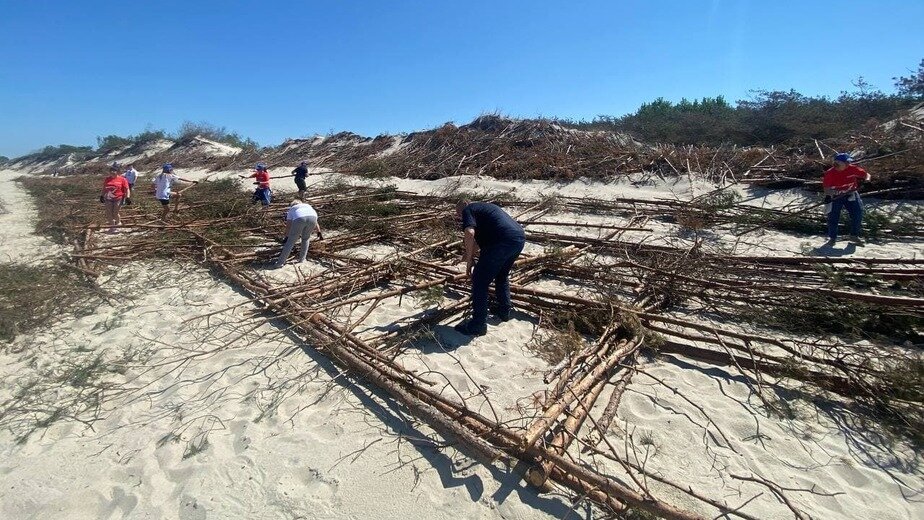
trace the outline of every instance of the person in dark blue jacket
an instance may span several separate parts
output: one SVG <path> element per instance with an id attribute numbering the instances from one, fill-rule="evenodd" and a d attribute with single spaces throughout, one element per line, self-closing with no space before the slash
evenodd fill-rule
<path id="1" fill-rule="evenodd" d="M 303 198 L 305 192 L 307 188 L 306 185 L 306 180 L 308 173 L 307 162 L 303 161 L 291 172 L 294 177 L 294 180 L 299 192 L 299 198 Z"/>
<path id="2" fill-rule="evenodd" d="M 525 244 L 525 235 L 522 227 L 509 215 L 495 204 L 480 202 L 460 201 L 456 207 L 457 218 L 461 221 L 464 237 L 464 258 L 467 274 L 471 277 L 472 287 L 472 318 L 468 321 L 456 325 L 455 330 L 463 334 L 477 336 L 485 334 L 488 311 L 488 291 L 490 284 L 494 282 L 497 301 L 496 316 L 505 322 L 510 318 L 511 306 L 509 279 L 509 273 Z M 478 260 L 474 261 L 475 253 L 480 249 Z"/>

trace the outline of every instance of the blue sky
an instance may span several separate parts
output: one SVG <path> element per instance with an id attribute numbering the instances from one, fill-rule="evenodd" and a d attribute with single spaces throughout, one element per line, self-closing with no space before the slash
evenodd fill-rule
<path id="1" fill-rule="evenodd" d="M 749 89 L 796 89 L 806 94 L 837 94 L 862 75 L 877 88 L 892 90 L 892 76 L 905 75 L 924 58 L 924 1 L 855 1 L 637 0 L 617 1 L 332 1 L 84 1 L 0 0 L 0 155 L 17 156 L 47 144 L 95 144 L 96 135 L 138 133 L 148 125 L 173 131 L 185 120 L 212 122 L 271 145 L 288 138 L 348 129 L 365 135 L 416 130 L 451 121 L 466 122 L 483 112 L 499 111 L 508 115 L 591 118 L 599 114 L 621 115 L 658 96 L 673 100 L 721 94 L 732 100 L 745 98 Z"/>

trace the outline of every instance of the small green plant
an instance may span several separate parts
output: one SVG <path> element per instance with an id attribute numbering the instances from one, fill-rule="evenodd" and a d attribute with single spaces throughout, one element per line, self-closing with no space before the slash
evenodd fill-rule
<path id="1" fill-rule="evenodd" d="M 577 332 L 572 328 L 561 331 L 551 331 L 547 334 L 541 335 L 537 335 L 528 345 L 530 349 L 534 352 L 542 359 L 552 364 L 556 364 L 567 357 L 583 349 L 587 344 L 586 340 Z"/>
<path id="2" fill-rule="evenodd" d="M 442 285 L 436 285 L 413 293 L 415 298 L 420 306 L 427 308 L 437 307 L 441 305 L 445 297 L 445 287 Z"/>

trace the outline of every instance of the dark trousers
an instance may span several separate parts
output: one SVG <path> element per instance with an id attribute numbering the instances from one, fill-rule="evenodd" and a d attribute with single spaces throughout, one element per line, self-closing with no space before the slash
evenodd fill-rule
<path id="1" fill-rule="evenodd" d="M 830 211 L 828 214 L 828 237 L 832 240 L 836 240 L 838 233 L 838 226 L 842 209 L 846 207 L 850 218 L 850 234 L 856 236 L 860 236 L 863 213 L 862 203 L 859 193 L 853 192 L 852 194 L 834 198 L 831 203 Z M 852 196 L 855 200 L 847 200 Z"/>
<path id="2" fill-rule="evenodd" d="M 472 278 L 472 307 L 473 311 L 472 322 L 476 325 L 486 325 L 488 310 L 488 289 L 493 280 L 495 287 L 495 292 L 498 303 L 498 312 L 502 314 L 511 310 L 509 274 L 514 263 L 524 247 L 524 240 L 500 243 L 481 250 L 478 260 L 474 268 Z"/>
<path id="3" fill-rule="evenodd" d="M 297 187 L 300 192 L 305 191 L 306 191 L 306 181 L 305 177 L 295 177 L 294 180 Z"/>

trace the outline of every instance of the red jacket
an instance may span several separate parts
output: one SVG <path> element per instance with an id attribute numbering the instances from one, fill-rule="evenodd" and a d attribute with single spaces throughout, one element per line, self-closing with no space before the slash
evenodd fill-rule
<path id="1" fill-rule="evenodd" d="M 270 186 L 269 180 L 270 176 L 268 171 L 257 171 L 249 177 L 255 178 L 258 184 L 258 188 L 269 188 Z"/>
<path id="2" fill-rule="evenodd" d="M 113 175 L 105 177 L 103 184 L 103 189 L 104 197 L 108 200 L 115 200 L 124 198 L 129 190 L 129 183 L 124 177 L 117 175 Z"/>
<path id="3" fill-rule="evenodd" d="M 871 175 L 863 169 L 853 165 L 849 165 L 843 170 L 838 170 L 835 168 L 828 169 L 824 174 L 822 184 L 825 189 L 832 189 L 838 192 L 846 192 L 858 190 L 859 180 L 869 180 Z"/>

